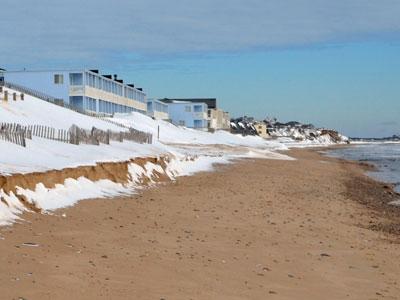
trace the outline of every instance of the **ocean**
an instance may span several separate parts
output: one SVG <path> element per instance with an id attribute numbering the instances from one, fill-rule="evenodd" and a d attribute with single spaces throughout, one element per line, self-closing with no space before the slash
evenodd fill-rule
<path id="1" fill-rule="evenodd" d="M 371 143 L 369 144 L 355 145 L 348 148 L 344 148 L 329 150 L 325 153 L 330 156 L 346 159 L 357 161 L 370 163 L 376 166 L 377 170 L 372 172 L 368 172 L 368 175 L 380 181 L 395 184 L 395 190 L 400 193 L 400 143 Z"/>

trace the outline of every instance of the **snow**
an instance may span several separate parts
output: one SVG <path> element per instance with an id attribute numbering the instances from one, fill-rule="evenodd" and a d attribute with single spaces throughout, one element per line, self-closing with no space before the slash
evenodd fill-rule
<path id="1" fill-rule="evenodd" d="M 190 160 L 172 159 L 165 170 L 160 166 L 149 162 L 143 167 L 133 163 L 129 163 L 128 170 L 130 177 L 129 183 L 124 185 L 105 179 L 96 181 L 92 181 L 84 177 L 76 179 L 69 178 L 65 180 L 63 184 L 56 184 L 54 188 L 50 189 L 46 188 L 42 183 L 38 183 L 34 190 L 25 189 L 17 187 L 17 195 L 24 196 L 27 201 L 43 211 L 51 212 L 57 209 L 71 206 L 82 200 L 87 199 L 105 198 L 129 195 L 141 188 L 140 181 L 144 178 L 148 178 L 153 184 L 157 173 L 165 174 L 172 180 L 179 176 L 187 176 L 202 171 L 207 171 L 212 170 L 214 163 L 229 163 L 228 157 L 214 157 L 210 159 L 201 156 L 198 160 Z M 0 195 L 10 206 L 0 201 L 0 226 L 9 225 L 20 219 L 19 215 L 27 210 L 18 199 L 14 193 L 7 194 L 1 191 Z"/>
<path id="2" fill-rule="evenodd" d="M 73 123 L 74 124 L 80 127 L 90 129 L 94 126 L 95 127 L 104 130 L 110 129 L 116 131 L 123 131 L 120 127 L 105 122 L 99 119 L 77 113 L 73 111 L 54 104 L 50 103 L 25 94 L 25 100 L 14 101 L 9 99 L 8 102 L 0 100 L 0 122 L 13 123 L 18 123 L 24 125 L 44 125 L 57 128 L 58 129 L 69 129 Z M 9 93 L 13 93 L 15 91 L 8 89 L 4 89 L 9 91 Z"/>
<path id="3" fill-rule="evenodd" d="M 81 177 L 77 179 L 70 178 L 65 180 L 64 184 L 57 184 L 55 188 L 49 189 L 40 183 L 36 185 L 36 189 L 33 191 L 26 189 L 19 188 L 16 192 L 20 195 L 24 195 L 31 203 L 35 203 L 38 208 L 49 211 L 63 207 L 67 207 L 73 205 L 80 200 L 85 199 L 110 197 L 125 194 L 129 192 L 129 188 L 125 187 L 121 184 L 113 182 L 109 180 L 101 180 L 94 182 L 84 177 Z"/>
<path id="4" fill-rule="evenodd" d="M 308 145 L 308 143 L 295 142 L 291 139 L 264 140 L 260 137 L 235 135 L 225 131 L 219 131 L 212 133 L 176 126 L 170 123 L 152 118 L 136 112 L 129 114 L 117 114 L 111 121 L 153 134 L 153 144 L 142 144 L 126 141 L 122 143 L 113 141 L 108 145 L 74 145 L 35 137 L 27 141 L 26 148 L 0 140 L 0 174 L 5 176 L 17 173 L 43 172 L 81 166 L 94 165 L 100 162 L 113 162 L 126 161 L 138 157 L 159 157 L 166 154 L 171 158 L 165 170 L 159 165 L 148 163 L 144 167 L 131 163 L 128 167 L 130 178 L 129 183 L 124 185 L 107 180 L 92 181 L 83 177 L 76 179 L 70 178 L 50 189 L 38 182 L 34 190 L 18 188 L 16 194 L 7 194 L 0 190 L 0 196 L 10 205 L 0 202 L 0 225 L 7 225 L 19 220 L 19 215 L 26 210 L 17 196 L 22 194 L 30 202 L 46 211 L 51 211 L 64 207 L 70 206 L 83 199 L 111 197 L 133 193 L 140 189 L 141 179 L 147 178 L 153 183 L 157 174 L 165 174 L 174 180 L 177 176 L 187 176 L 203 171 L 211 171 L 215 164 L 226 164 L 241 158 L 292 159 L 286 155 L 277 152 L 277 150 L 286 150 L 290 147 Z M 0 122 L 17 123 L 24 125 L 44 125 L 59 129 L 68 129 L 74 124 L 85 129 L 91 129 L 93 126 L 103 130 L 123 131 L 123 128 L 100 119 L 84 115 L 50 103 L 26 95 L 24 100 L 3 102 L 0 98 Z M 160 135 L 157 139 L 158 131 Z"/>
<path id="5" fill-rule="evenodd" d="M 4 175 L 9 175 L 15 173 L 20 173 L 24 174 L 38 171 L 57 170 L 76 167 L 84 165 L 94 165 L 100 162 L 111 162 L 126 161 L 132 158 L 139 157 L 153 157 L 165 152 L 168 148 L 163 146 L 159 143 L 152 145 L 142 144 L 126 141 L 122 143 L 111 141 L 109 146 L 102 144 L 99 146 L 82 144 L 78 146 L 40 138 L 33 137 L 33 140 L 27 140 L 27 148 L 3 141 L 0 141 L 1 156 L 0 159 L 0 173 Z"/>
<path id="6" fill-rule="evenodd" d="M 160 131 L 159 141 L 165 144 L 199 144 L 208 145 L 212 144 L 233 145 L 260 147 L 264 147 L 284 150 L 286 149 L 284 145 L 273 141 L 269 141 L 257 136 L 248 136 L 244 137 L 240 135 L 234 135 L 225 131 L 216 131 L 215 133 L 211 133 L 183 127 L 178 127 L 168 122 L 161 120 L 154 120 L 140 113 L 134 112 L 130 114 L 117 114 L 111 119 L 115 122 L 147 132 L 152 133 L 154 137 L 158 136 L 158 126 Z"/>

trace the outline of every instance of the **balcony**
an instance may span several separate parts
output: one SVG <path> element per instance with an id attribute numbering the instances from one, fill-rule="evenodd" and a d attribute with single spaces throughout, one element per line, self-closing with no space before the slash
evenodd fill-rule
<path id="1" fill-rule="evenodd" d="M 207 119 L 207 113 L 205 112 L 194 112 L 193 115 L 194 118 L 197 119 Z"/>
<path id="2" fill-rule="evenodd" d="M 69 91 L 70 96 L 81 95 L 85 94 L 84 93 L 84 86 L 70 86 Z"/>

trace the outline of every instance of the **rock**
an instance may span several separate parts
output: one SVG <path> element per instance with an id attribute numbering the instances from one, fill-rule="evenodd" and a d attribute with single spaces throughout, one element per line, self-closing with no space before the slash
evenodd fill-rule
<path id="1" fill-rule="evenodd" d="M 39 244 L 31 242 L 26 242 L 21 245 L 23 246 L 34 247 L 38 247 L 39 245 Z"/>

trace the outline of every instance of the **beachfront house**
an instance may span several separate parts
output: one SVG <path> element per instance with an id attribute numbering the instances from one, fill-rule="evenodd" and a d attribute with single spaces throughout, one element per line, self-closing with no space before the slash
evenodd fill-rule
<path id="1" fill-rule="evenodd" d="M 169 120 L 168 105 L 168 104 L 162 102 L 162 101 L 155 99 L 148 99 L 147 102 L 147 115 L 155 119 L 160 120 Z"/>
<path id="2" fill-rule="evenodd" d="M 267 124 L 263 122 L 255 122 L 254 125 L 259 136 L 263 138 L 270 138 L 270 134 L 269 136 L 268 131 Z"/>
<path id="3" fill-rule="evenodd" d="M 132 84 L 125 84 L 123 80 L 118 78 L 117 75 L 101 75 L 98 70 L 87 70 L 82 69 L 78 70 L 26 71 L 0 71 L 0 77 L 3 77 L 6 84 L 13 88 L 35 96 L 72 106 L 77 109 L 92 113 L 111 115 L 115 113 L 126 113 L 134 111 L 145 113 L 147 109 L 146 96 L 142 89 L 136 87 Z"/>
<path id="4" fill-rule="evenodd" d="M 175 98 L 173 99 L 169 98 L 165 98 L 160 100 L 168 104 L 176 102 L 202 103 L 207 106 L 207 126 L 206 126 L 209 131 L 219 130 L 223 129 L 224 130 L 230 130 L 230 118 L 229 113 L 222 110 L 217 107 L 217 98 Z"/>
<path id="5" fill-rule="evenodd" d="M 206 103 L 177 100 L 164 99 L 160 99 L 160 101 L 168 105 L 168 110 L 169 118 L 173 124 L 179 126 L 183 126 L 200 130 L 207 130 L 207 107 Z"/>
<path id="6" fill-rule="evenodd" d="M 230 128 L 230 117 L 229 113 L 217 108 L 213 108 L 215 109 L 208 109 L 208 126 L 209 130 L 213 131 L 214 130 L 229 130 Z"/>

